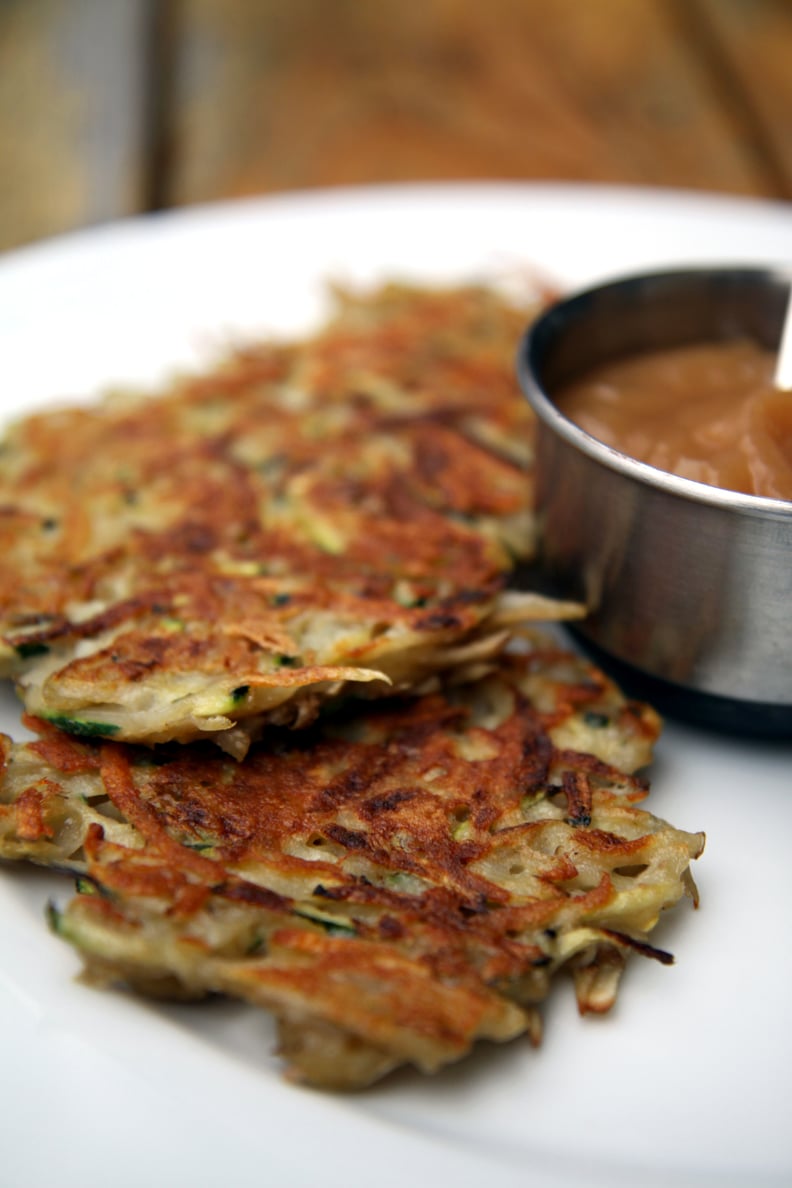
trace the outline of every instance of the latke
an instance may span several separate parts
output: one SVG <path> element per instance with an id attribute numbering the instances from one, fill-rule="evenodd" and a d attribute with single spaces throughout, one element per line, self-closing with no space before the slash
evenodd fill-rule
<path id="1" fill-rule="evenodd" d="M 251 346 L 208 375 L 183 380 L 157 398 L 118 395 L 99 404 L 34 415 L 12 426 L 0 448 L 0 673 L 14 678 L 27 710 L 73 733 L 152 743 L 210 735 L 239 758 L 264 723 L 305 725 L 324 702 L 351 688 L 367 697 L 418 689 L 446 667 L 473 672 L 501 649 L 514 621 L 581 614 L 581 608 L 504 591 L 514 561 L 532 550 L 532 417 L 516 386 L 512 355 L 529 313 L 487 289 L 470 287 L 438 292 L 389 286 L 366 298 L 341 297 L 337 314 L 323 330 L 302 342 Z"/>
<path id="2" fill-rule="evenodd" d="M 340 709 L 301 732 L 272 728 L 240 764 L 206 743 L 150 748 L 71 737 L 41 722 L 38 741 L 5 745 L 0 804 L 0 856 L 30 860 L 78 873 L 78 894 L 63 908 L 50 909 L 53 930 L 80 950 L 88 977 L 104 984 L 121 982 L 147 995 L 194 998 L 217 991 L 268 1009 L 278 1018 L 281 1054 L 290 1078 L 328 1088 L 362 1088 L 404 1063 L 429 1073 L 464 1056 L 478 1039 L 540 1038 L 539 1006 L 559 968 L 573 971 L 581 1011 L 606 1011 L 613 1001 L 625 957 L 633 952 L 671 961 L 647 941 L 660 913 L 695 890 L 689 868 L 703 848 L 703 835 L 682 832 L 637 807 L 648 787 L 633 771 L 648 762 L 660 724 L 653 710 L 625 699 L 601 672 L 535 637 L 524 655 L 502 658 L 497 673 L 421 697 Z"/>

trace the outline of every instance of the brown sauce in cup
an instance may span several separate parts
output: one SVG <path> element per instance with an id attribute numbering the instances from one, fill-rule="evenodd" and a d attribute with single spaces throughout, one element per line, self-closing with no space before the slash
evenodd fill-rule
<path id="1" fill-rule="evenodd" d="M 792 393 L 773 388 L 776 355 L 746 339 L 726 342 L 702 343 L 644 353 L 604 364 L 561 391 L 554 400 L 565 415 L 592 436 L 634 458 L 680 476 L 730 490 L 792 501 Z"/>

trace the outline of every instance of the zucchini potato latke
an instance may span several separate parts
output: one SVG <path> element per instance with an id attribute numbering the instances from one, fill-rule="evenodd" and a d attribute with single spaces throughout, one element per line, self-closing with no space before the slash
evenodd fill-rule
<path id="1" fill-rule="evenodd" d="M 649 760 L 660 722 L 650 708 L 628 700 L 588 663 L 535 636 L 523 655 L 502 657 L 496 673 L 420 697 L 338 708 L 301 732 L 271 727 L 240 764 L 206 742 L 152 748 L 75 738 L 32 718 L 38 741 L 1 744 L 0 857 L 35 861 L 78 874 L 78 894 L 63 908 L 50 908 L 51 927 L 81 952 L 88 977 L 104 984 L 120 982 L 145 994 L 191 998 L 218 991 L 271 1010 L 278 1019 L 281 1055 L 291 1078 L 328 1088 L 362 1088 L 405 1062 L 429 1073 L 464 1056 L 478 1039 L 540 1038 L 539 1006 L 557 969 L 572 969 L 581 1011 L 604 1011 L 613 1003 L 624 958 L 632 952 L 672 960 L 647 942 L 661 911 L 695 890 L 689 867 L 703 848 L 703 835 L 681 832 L 638 807 L 647 785 L 632 772 Z"/>
<path id="2" fill-rule="evenodd" d="M 577 615 L 581 608 L 504 589 L 514 561 L 532 552 L 532 418 L 514 380 L 513 352 L 529 314 L 484 287 L 436 291 L 388 286 L 363 299 L 342 296 L 335 319 L 305 342 L 263 344 L 240 352 L 212 373 L 183 380 L 156 398 L 120 394 L 94 405 L 38 414 L 12 425 L 0 447 L 0 675 L 12 676 L 28 711 L 76 734 L 152 743 L 213 735 L 222 748 L 240 758 L 264 722 L 300 726 L 311 720 L 321 703 L 348 688 L 367 697 L 421 688 L 438 672 L 450 667 L 471 673 L 500 649 L 515 621 Z"/>

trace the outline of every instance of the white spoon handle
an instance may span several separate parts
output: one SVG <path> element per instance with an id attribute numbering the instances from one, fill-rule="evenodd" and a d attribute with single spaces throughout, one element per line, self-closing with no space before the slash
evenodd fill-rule
<path id="1" fill-rule="evenodd" d="M 789 296 L 776 366 L 774 384 L 777 389 L 786 390 L 792 390 L 792 287 Z"/>

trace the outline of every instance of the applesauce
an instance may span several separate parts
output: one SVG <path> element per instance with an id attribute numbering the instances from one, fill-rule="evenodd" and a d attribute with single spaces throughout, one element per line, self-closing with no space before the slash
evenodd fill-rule
<path id="1" fill-rule="evenodd" d="M 773 384 L 776 354 L 747 339 L 701 343 L 651 351 L 602 364 L 564 388 L 554 397 L 558 408 L 587 433 L 627 455 L 668 472 L 725 489 L 792 501 L 792 392 L 779 391 Z"/>

